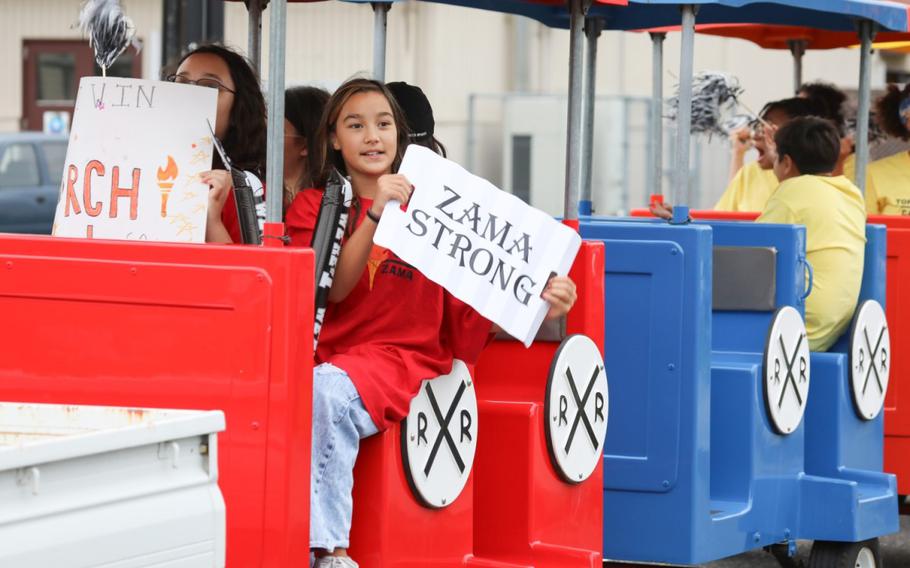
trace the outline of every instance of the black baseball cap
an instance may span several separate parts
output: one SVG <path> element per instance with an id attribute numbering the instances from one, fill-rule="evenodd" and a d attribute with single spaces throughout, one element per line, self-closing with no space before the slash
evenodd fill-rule
<path id="1" fill-rule="evenodd" d="M 426 96 L 420 88 L 403 82 L 391 82 L 386 85 L 393 95 L 403 111 L 410 130 L 410 139 L 415 142 L 427 141 L 433 138 L 435 123 L 432 108 Z"/>

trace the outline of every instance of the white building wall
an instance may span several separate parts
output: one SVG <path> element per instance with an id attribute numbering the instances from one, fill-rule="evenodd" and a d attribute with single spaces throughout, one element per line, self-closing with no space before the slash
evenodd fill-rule
<path id="1" fill-rule="evenodd" d="M 498 93 L 508 90 L 508 16 L 427 3 L 409 1 L 396 4 L 389 13 L 386 80 L 402 80 L 420 86 L 432 102 L 438 137 L 450 148 L 452 157 L 460 161 L 464 155 L 468 95 L 475 92 Z M 369 6 L 340 2 L 290 3 L 287 9 L 286 85 L 317 84 L 332 89 L 354 74 L 369 75 L 372 69 L 373 13 Z M 248 14 L 242 4 L 230 3 L 226 8 L 225 36 L 228 43 L 245 50 L 247 43 Z M 262 73 L 266 89 L 268 82 L 268 36 L 269 15 L 266 9 L 263 19 Z"/>
<path id="2" fill-rule="evenodd" d="M 0 132 L 18 131 L 23 109 L 22 101 L 24 72 L 23 67 L 23 40 L 58 39 L 83 39 L 78 26 L 78 16 L 83 0 L 0 0 L 0 72 L 4 85 L 0 90 Z M 157 76 L 159 66 L 162 11 L 162 0 L 121 0 L 125 12 L 135 23 L 139 40 L 146 46 L 153 47 L 143 51 L 143 73 L 145 77 Z"/>

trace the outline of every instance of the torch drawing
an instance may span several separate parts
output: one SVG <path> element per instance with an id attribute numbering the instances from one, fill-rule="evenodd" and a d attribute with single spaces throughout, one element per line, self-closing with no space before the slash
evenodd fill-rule
<path id="1" fill-rule="evenodd" d="M 168 155 L 167 164 L 163 170 L 160 166 L 157 170 L 158 185 L 161 193 L 161 203 L 160 216 L 163 218 L 167 217 L 167 207 L 168 199 L 178 174 L 178 169 L 172 156 Z"/>

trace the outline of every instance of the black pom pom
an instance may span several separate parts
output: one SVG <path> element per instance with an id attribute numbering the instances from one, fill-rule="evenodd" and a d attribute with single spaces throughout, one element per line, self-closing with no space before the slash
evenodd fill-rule
<path id="1" fill-rule="evenodd" d="M 132 22 L 123 12 L 118 0 L 86 0 L 82 8 L 79 19 L 79 24 L 84 33 L 88 35 L 90 44 L 94 51 L 96 62 L 105 72 L 130 43 L 135 33 L 135 29 Z"/>

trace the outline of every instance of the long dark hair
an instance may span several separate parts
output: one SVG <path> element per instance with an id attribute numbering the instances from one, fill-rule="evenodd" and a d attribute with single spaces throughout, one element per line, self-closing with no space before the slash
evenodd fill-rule
<path id="1" fill-rule="evenodd" d="M 825 110 L 821 103 L 817 99 L 798 97 L 793 97 L 769 102 L 764 106 L 759 114 L 761 117 L 765 118 L 772 112 L 780 112 L 786 115 L 788 119 L 793 119 L 806 116 L 824 116 Z"/>
<path id="2" fill-rule="evenodd" d="M 333 168 L 338 170 L 344 175 L 348 175 L 341 152 L 334 149 L 331 142 L 331 136 L 334 132 L 336 123 L 343 107 L 351 97 L 357 94 L 369 92 L 376 92 L 382 94 L 389 103 L 397 131 L 396 155 L 392 165 L 392 171 L 397 172 L 409 141 L 407 123 L 403 113 L 398 103 L 382 82 L 364 78 L 353 78 L 345 82 L 332 94 L 327 103 L 322 118 L 319 130 L 318 143 L 320 172 L 316 180 L 318 186 L 324 186 Z"/>
<path id="3" fill-rule="evenodd" d="M 844 106 L 847 100 L 847 95 L 832 84 L 821 82 L 814 82 L 801 85 L 799 89 L 798 94 L 804 97 L 817 102 L 823 112 L 822 117 L 832 120 L 837 128 L 841 129 L 845 123 L 845 119 Z"/>
<path id="4" fill-rule="evenodd" d="M 905 141 L 910 140 L 910 132 L 906 126 L 906 122 L 900 115 L 900 107 L 901 103 L 905 98 L 910 97 L 910 83 L 902 89 L 896 85 L 890 83 L 887 87 L 887 93 L 876 101 L 876 115 L 878 122 L 881 127 L 888 135 L 899 138 Z"/>
<path id="5" fill-rule="evenodd" d="M 302 179 L 298 180 L 296 187 L 285 189 L 294 192 L 300 187 L 315 187 L 314 179 L 321 170 L 320 153 L 317 149 L 320 123 L 326 104 L 330 96 L 326 90 L 317 87 L 307 86 L 288 88 L 285 93 L 285 118 L 304 139 L 308 151 L 306 159 L 306 170 Z"/>
<path id="6" fill-rule="evenodd" d="M 264 178 L 265 169 L 267 129 L 265 102 L 260 87 L 259 77 L 248 60 L 244 56 L 230 48 L 220 44 L 214 43 L 202 45 L 185 54 L 177 63 L 177 67 L 194 54 L 211 54 L 220 58 L 226 63 L 235 87 L 234 98 L 230 113 L 230 126 L 222 142 L 227 153 L 236 168 L 252 171 L 260 178 Z M 215 159 L 216 166 L 224 167 L 216 152 Z"/>

